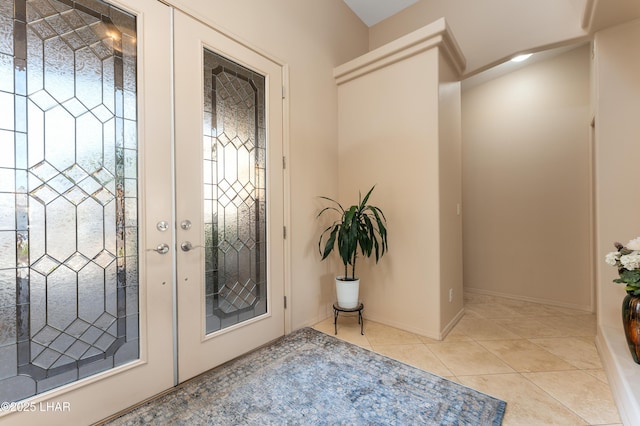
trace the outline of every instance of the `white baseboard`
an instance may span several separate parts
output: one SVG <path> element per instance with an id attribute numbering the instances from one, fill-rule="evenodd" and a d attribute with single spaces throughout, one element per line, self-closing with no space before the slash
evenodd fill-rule
<path id="1" fill-rule="evenodd" d="M 451 331 L 456 325 L 464 315 L 465 311 L 463 307 L 454 317 L 444 328 L 441 332 L 440 335 L 440 339 L 438 340 L 443 340 Z"/>
<path id="2" fill-rule="evenodd" d="M 635 363 L 629 351 L 622 327 L 599 326 L 596 338 L 596 343 L 610 387 L 624 425 L 631 426 L 640 424 L 640 365 Z"/>

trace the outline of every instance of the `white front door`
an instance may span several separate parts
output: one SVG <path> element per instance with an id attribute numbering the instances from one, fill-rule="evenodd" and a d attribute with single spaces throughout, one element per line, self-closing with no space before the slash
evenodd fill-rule
<path id="1" fill-rule="evenodd" d="M 86 0 L 72 3 L 58 0 L 14 0 L 0 4 L 0 270 L 0 424 L 87 424 L 104 418 L 272 340 L 284 334 L 282 115 L 282 66 L 155 0 Z"/>
<path id="2" fill-rule="evenodd" d="M 171 10 L 157 0 L 87 0 L 80 2 L 49 0 L 0 1 L 0 237 L 0 424 L 90 424 L 173 386 L 174 364 L 172 331 L 173 290 L 171 165 Z"/>
<path id="3" fill-rule="evenodd" d="M 176 135 L 175 145 L 176 179 L 177 257 L 179 381 L 183 381 L 262 345 L 284 334 L 283 153 L 282 67 L 268 58 L 177 11 L 175 17 L 175 101 Z"/>

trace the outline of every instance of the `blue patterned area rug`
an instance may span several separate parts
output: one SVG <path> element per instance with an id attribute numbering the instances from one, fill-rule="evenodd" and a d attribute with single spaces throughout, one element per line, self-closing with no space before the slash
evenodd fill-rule
<path id="1" fill-rule="evenodd" d="M 175 391 L 143 405 L 110 423 L 115 425 L 387 425 L 500 425 L 505 411 L 505 402 L 458 384 L 343 341 L 310 328 L 305 328 L 282 338 L 273 343 L 215 369 L 179 387 Z"/>

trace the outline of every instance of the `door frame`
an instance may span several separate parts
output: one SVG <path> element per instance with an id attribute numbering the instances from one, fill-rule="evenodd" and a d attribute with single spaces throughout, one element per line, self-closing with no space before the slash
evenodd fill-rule
<path id="1" fill-rule="evenodd" d="M 175 155 L 174 66 L 173 43 L 174 31 L 173 14 L 178 10 L 280 66 L 282 71 L 282 96 L 283 216 L 285 237 L 283 243 L 283 282 L 286 305 L 284 312 L 284 334 L 292 332 L 292 313 L 291 238 L 286 231 L 291 229 L 290 158 L 290 128 L 289 65 L 212 23 L 196 17 L 201 15 L 186 2 L 178 0 L 106 0 L 114 5 L 137 15 L 138 27 L 144 31 L 137 34 L 138 44 L 138 130 L 139 154 L 139 215 L 145 222 L 140 224 L 138 241 L 140 269 L 139 294 L 140 316 L 140 355 L 139 360 L 32 397 L 20 404 L 21 412 L 0 412 L 0 425 L 23 421 L 35 424 L 61 425 L 98 422 L 147 399 L 163 393 L 178 384 L 177 357 L 178 346 L 176 300 L 177 292 L 176 249 L 177 251 L 174 161 Z M 156 150 L 152 143 L 167 138 L 170 147 L 165 154 L 155 152 L 153 161 L 144 161 L 148 153 Z M 162 192 L 159 188 L 171 188 L 171 196 L 162 200 L 142 198 L 141 194 Z M 151 338 L 151 326 L 161 330 L 173 330 L 169 339 L 159 337 Z M 168 18 L 142 9 L 152 3 L 168 12 Z M 168 254 L 162 256 L 152 251 L 162 242 L 172 247 Z M 156 223 L 167 220 L 171 225 L 166 233 L 158 233 Z M 129 375 L 131 385 L 123 392 L 120 384 L 123 373 Z M 95 404 L 95 393 L 109 396 L 107 404 Z M 144 178 L 148 172 L 160 177 L 168 170 L 172 171 L 161 180 Z M 52 404 L 61 410 L 53 411 L 40 408 Z M 159 105 L 169 106 L 161 113 L 152 110 Z M 162 266 L 171 255 L 170 272 Z M 157 374 L 159 371 L 172 371 L 174 374 Z M 165 65 L 151 69 L 154 62 Z"/>

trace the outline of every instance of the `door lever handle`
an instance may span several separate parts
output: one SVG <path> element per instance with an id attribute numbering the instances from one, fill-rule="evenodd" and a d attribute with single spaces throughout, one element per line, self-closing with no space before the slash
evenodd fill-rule
<path id="1" fill-rule="evenodd" d="M 160 243 L 156 248 L 148 249 L 146 250 L 149 251 L 154 251 L 160 254 L 165 254 L 169 252 L 170 248 L 166 243 Z"/>
<path id="2" fill-rule="evenodd" d="M 186 252 L 190 251 L 196 248 L 204 248 L 204 246 L 199 245 L 195 246 L 194 247 L 190 241 L 184 241 L 180 246 L 183 251 Z"/>

